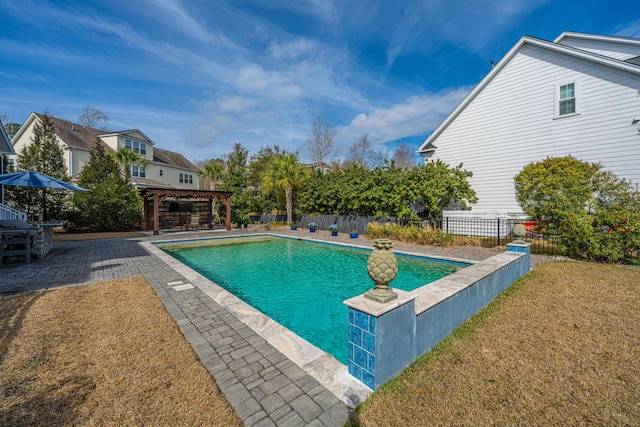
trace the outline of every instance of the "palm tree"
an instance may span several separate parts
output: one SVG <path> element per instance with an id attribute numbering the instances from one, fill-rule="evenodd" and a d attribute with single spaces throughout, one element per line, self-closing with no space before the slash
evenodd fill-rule
<path id="1" fill-rule="evenodd" d="M 263 190 L 266 194 L 272 191 L 283 191 L 285 195 L 287 216 L 287 223 L 292 223 L 293 197 L 293 191 L 303 185 L 309 177 L 309 173 L 306 167 L 298 163 L 297 154 L 291 153 L 284 153 L 274 157 L 265 170 L 262 181 Z"/>
<path id="2" fill-rule="evenodd" d="M 211 190 L 215 191 L 217 184 L 221 183 L 225 174 L 225 162 L 221 159 L 215 159 L 206 163 L 199 172 L 200 174 L 206 181 Z M 211 202 L 211 213 L 213 221 L 217 221 L 219 217 L 217 213 L 216 204 L 217 199 L 213 198 Z"/>
<path id="3" fill-rule="evenodd" d="M 205 178 L 210 186 L 211 190 L 215 191 L 217 185 L 221 182 L 225 172 L 225 165 L 223 160 L 219 159 L 215 159 L 206 163 L 199 172 L 202 177 Z"/>
<path id="4" fill-rule="evenodd" d="M 123 147 L 111 153 L 114 159 L 121 167 L 124 172 L 124 175 L 127 180 L 129 180 L 131 176 L 131 166 L 133 165 L 141 167 L 146 167 L 148 160 L 145 156 L 135 152 L 134 150 L 130 148 Z"/>

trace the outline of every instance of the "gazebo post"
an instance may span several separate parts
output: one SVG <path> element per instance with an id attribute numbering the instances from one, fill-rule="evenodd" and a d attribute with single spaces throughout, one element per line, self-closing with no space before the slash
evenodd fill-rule
<path id="1" fill-rule="evenodd" d="M 159 235 L 159 195 L 156 193 L 154 193 L 154 207 L 153 211 L 154 219 L 154 226 L 153 235 Z"/>
<path id="2" fill-rule="evenodd" d="M 226 207 L 226 230 L 231 230 L 231 209 L 230 196 L 225 197 Z"/>

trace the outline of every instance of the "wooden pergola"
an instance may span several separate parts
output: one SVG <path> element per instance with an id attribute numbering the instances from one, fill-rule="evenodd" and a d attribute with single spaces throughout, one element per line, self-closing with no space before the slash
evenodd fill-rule
<path id="1" fill-rule="evenodd" d="M 145 188 L 139 191 L 144 200 L 143 209 L 143 227 L 146 232 L 150 230 L 153 225 L 153 235 L 159 235 L 159 204 L 167 198 L 186 199 L 206 199 L 209 203 L 209 212 L 213 215 L 212 208 L 213 204 L 212 201 L 216 198 L 225 200 L 226 206 L 226 213 L 225 224 L 227 230 L 231 230 L 231 208 L 230 199 L 233 193 L 225 191 L 195 190 L 163 188 Z"/>

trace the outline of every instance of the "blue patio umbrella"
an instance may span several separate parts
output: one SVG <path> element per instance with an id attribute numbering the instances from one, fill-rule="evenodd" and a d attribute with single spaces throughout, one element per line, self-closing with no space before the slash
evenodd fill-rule
<path id="1" fill-rule="evenodd" d="M 0 203 L 4 203 L 4 185 L 48 189 L 59 189 L 79 191 L 91 191 L 89 189 L 72 184 L 34 171 L 22 171 L 12 173 L 0 174 L 0 188 L 1 198 Z M 28 199 L 31 199 L 30 194 Z"/>
<path id="2" fill-rule="evenodd" d="M 89 191 L 89 189 L 72 184 L 34 171 L 22 171 L 12 173 L 0 174 L 0 185 L 19 186 L 37 188 L 45 188 L 71 190 Z"/>

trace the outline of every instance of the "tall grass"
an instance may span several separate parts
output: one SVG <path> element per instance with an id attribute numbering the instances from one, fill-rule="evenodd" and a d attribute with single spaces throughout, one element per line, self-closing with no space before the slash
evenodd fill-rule
<path id="1" fill-rule="evenodd" d="M 446 233 L 440 230 L 428 227 L 422 228 L 415 226 L 404 226 L 388 223 L 384 224 L 380 224 L 376 222 L 372 222 L 367 225 L 367 234 L 372 238 L 388 238 L 397 241 L 414 244 L 448 246 L 453 244 L 478 246 L 482 245 L 479 239 L 466 237 L 460 239 L 451 234 Z"/>

